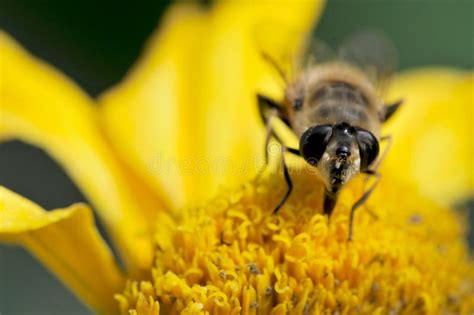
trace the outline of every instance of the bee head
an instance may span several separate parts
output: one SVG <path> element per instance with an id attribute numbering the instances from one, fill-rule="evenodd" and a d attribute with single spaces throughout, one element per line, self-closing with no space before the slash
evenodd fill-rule
<path id="1" fill-rule="evenodd" d="M 327 188 L 331 192 L 336 192 L 358 172 L 366 170 L 377 157 L 379 150 L 378 141 L 374 135 L 368 131 L 360 128 L 354 127 L 346 123 L 332 125 L 328 124 L 315 126 L 310 128 L 304 132 L 300 140 L 300 152 L 303 157 L 309 164 L 318 168 Z"/>

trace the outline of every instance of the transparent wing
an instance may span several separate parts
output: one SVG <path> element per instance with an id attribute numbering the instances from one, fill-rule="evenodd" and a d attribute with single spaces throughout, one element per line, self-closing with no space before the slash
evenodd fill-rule
<path id="1" fill-rule="evenodd" d="M 340 60 L 354 65 L 366 73 L 369 78 L 381 93 L 383 93 L 389 82 L 391 75 L 395 71 L 397 63 L 397 52 L 395 47 L 389 39 L 380 32 L 368 30 L 364 30 L 352 34 L 344 40 L 342 42 L 338 49 L 337 55 Z"/>
<path id="2" fill-rule="evenodd" d="M 299 60 L 296 65 L 297 70 L 300 72 L 310 68 L 315 65 L 328 62 L 337 61 L 338 57 L 336 51 L 328 44 L 322 40 L 314 36 L 307 38 L 302 48 L 302 51 L 299 56 Z"/>
<path id="3" fill-rule="evenodd" d="M 297 30 L 291 30 L 269 22 L 258 26 L 257 37 L 257 44 L 262 56 L 280 75 L 287 84 L 293 81 L 297 76 L 316 64 L 339 61 L 351 64 L 363 71 L 376 87 L 379 93 L 383 94 L 397 65 L 397 52 L 392 42 L 380 32 L 368 30 L 359 31 L 352 34 L 342 41 L 337 50 L 332 49 L 327 43 L 313 36 L 308 32 L 304 33 Z"/>

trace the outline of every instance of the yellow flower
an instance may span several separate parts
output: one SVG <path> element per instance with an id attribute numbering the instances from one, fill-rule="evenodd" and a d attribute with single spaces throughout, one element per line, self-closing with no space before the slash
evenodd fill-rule
<path id="1" fill-rule="evenodd" d="M 354 242 L 346 243 L 348 210 L 362 190 L 361 180 L 356 178 L 344 192 L 330 223 L 321 213 L 321 185 L 315 177 L 302 172 L 293 175 L 296 186 L 293 195 L 277 216 L 271 216 L 271 210 L 282 191 L 281 174 L 267 174 L 260 180 L 252 180 L 257 167 L 251 158 L 262 156 L 263 132 L 255 104 L 255 93 L 259 88 L 274 94 L 280 92 L 273 72 L 260 57 L 252 35 L 256 26 L 264 20 L 286 25 L 293 29 L 310 30 L 322 7 L 322 2 L 254 2 L 216 2 L 209 10 L 191 2 L 171 5 L 157 34 L 151 39 L 146 53 L 121 84 L 99 98 L 98 105 L 61 73 L 28 54 L 8 34 L 0 33 L 1 70 L 0 83 L 0 138 L 6 140 L 16 138 L 43 148 L 63 166 L 93 204 L 125 264 L 125 272 L 118 268 L 109 250 L 96 230 L 90 208 L 81 204 L 48 212 L 6 188 L 0 189 L 0 240 L 24 246 L 57 275 L 86 303 L 98 313 L 153 314 L 181 311 L 189 313 L 286 313 L 351 312 L 372 313 L 468 313 L 473 310 L 474 276 L 463 239 L 464 226 L 452 211 L 429 200 L 434 197 L 445 203 L 470 194 L 473 187 L 473 173 L 464 169 L 471 163 L 473 147 L 465 144 L 472 135 L 468 113 L 472 113 L 473 74 L 451 69 L 426 69 L 402 74 L 395 81 L 389 97 L 394 99 L 403 96 L 407 101 L 405 108 L 388 128 L 396 140 L 383 169 L 383 180 L 366 206 L 377 218 L 362 208 L 356 216 Z M 450 151 L 442 161 L 432 158 L 448 146 Z M 283 52 L 297 45 L 279 47 Z M 416 122 L 417 136 L 411 133 Z"/>
<path id="2" fill-rule="evenodd" d="M 123 314 L 134 308 L 133 314 L 157 314 L 159 309 L 165 314 L 196 314 L 200 311 L 216 314 L 307 314 L 331 314 L 470 314 L 474 308 L 474 268 L 468 261 L 465 245 L 461 240 L 464 233 L 457 219 L 449 209 L 439 207 L 411 192 L 409 196 L 399 196 L 404 192 L 404 187 L 389 179 L 384 180 L 367 206 L 376 214 L 377 220 L 366 211 L 358 213 L 356 221 L 356 241 L 347 243 L 348 212 L 363 190 L 362 181 L 353 182 L 345 192 L 329 223 L 322 209 L 321 195 L 325 187 L 311 175 L 301 174 L 295 177 L 295 193 L 277 216 L 272 216 L 268 210 L 277 203 L 285 188 L 283 183 L 277 184 L 273 178 L 258 182 L 247 183 L 237 190 L 224 194 L 206 206 L 188 212 L 170 237 L 158 231 L 156 237 L 158 247 L 151 281 L 129 282 L 123 294 L 117 296 Z"/>

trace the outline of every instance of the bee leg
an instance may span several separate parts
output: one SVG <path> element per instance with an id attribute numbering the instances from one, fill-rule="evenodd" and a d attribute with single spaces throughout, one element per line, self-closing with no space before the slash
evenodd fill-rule
<path id="1" fill-rule="evenodd" d="M 324 194 L 324 205 L 323 203 L 324 213 L 329 216 L 327 217 L 330 218 L 332 212 L 336 204 L 337 200 L 337 194 L 329 192 L 326 188 Z"/>
<path id="2" fill-rule="evenodd" d="M 276 101 L 268 97 L 261 94 L 257 94 L 257 98 L 259 113 L 262 120 L 265 124 L 268 122 L 269 116 L 268 112 L 275 111 L 277 115 L 275 116 L 279 116 L 285 124 L 289 125 L 289 122 L 287 118 L 283 115 L 284 107 L 282 104 L 280 104 Z"/>
<path id="3" fill-rule="evenodd" d="M 269 161 L 269 147 L 271 138 L 274 137 L 279 144 L 283 144 L 280 138 L 276 135 L 273 129 L 272 122 L 273 118 L 278 116 L 278 113 L 276 109 L 272 109 L 266 122 L 266 130 L 265 143 L 264 160 L 264 164 L 260 169 L 258 172 L 256 177 L 259 178 L 264 171 L 268 165 Z M 297 149 L 286 147 L 286 150 L 290 153 L 299 156 L 301 156 L 300 151 Z"/>
<path id="4" fill-rule="evenodd" d="M 376 171 L 371 170 L 367 170 L 363 172 L 370 176 L 376 177 L 374 183 L 370 186 L 368 190 L 366 190 L 360 199 L 356 201 L 354 205 L 352 206 L 350 214 L 349 223 L 348 241 L 352 241 L 353 231 L 353 223 L 355 212 L 370 196 L 372 192 L 373 192 L 380 180 L 381 176 L 381 174 L 376 172 Z"/>
<path id="5" fill-rule="evenodd" d="M 282 143 L 281 148 L 281 159 L 283 171 L 286 183 L 288 188 L 285 194 L 276 207 L 274 208 L 273 213 L 274 214 L 278 213 L 278 212 L 290 195 L 292 190 L 293 186 L 289 173 L 288 168 L 285 162 L 285 156 L 286 148 Z"/>
<path id="6" fill-rule="evenodd" d="M 387 155 L 391 147 L 393 139 L 391 135 L 385 135 L 387 136 L 382 136 L 379 141 L 382 142 L 382 141 L 386 141 L 387 143 L 382 153 L 378 159 L 375 163 L 371 168 L 371 172 L 377 172 L 382 162 L 383 162 Z M 375 219 L 378 219 L 378 217 L 373 211 L 369 210 L 366 211 Z M 366 184 L 370 177 L 368 175 L 364 180 L 364 185 Z"/>
<path id="7" fill-rule="evenodd" d="M 276 110 L 271 110 L 269 116 L 267 120 L 266 127 L 265 146 L 265 162 L 264 167 L 268 166 L 269 158 L 268 149 L 270 142 L 271 138 L 274 134 L 272 124 L 272 119 L 278 115 Z M 278 138 L 277 140 L 279 142 L 280 142 Z"/>
<path id="8" fill-rule="evenodd" d="M 379 113 L 379 118 L 381 122 L 385 122 L 392 117 L 395 112 L 397 112 L 397 111 L 403 103 L 405 101 L 401 100 L 399 100 L 391 104 L 385 105 L 381 111 Z"/>
<path id="9" fill-rule="evenodd" d="M 300 152 L 298 149 L 290 148 L 291 147 L 286 147 L 286 150 L 290 153 L 297 156 L 301 157 L 301 153 Z"/>
<path id="10" fill-rule="evenodd" d="M 269 115 L 266 121 L 266 130 L 265 143 L 264 160 L 264 164 L 260 169 L 257 174 L 256 178 L 258 179 L 265 170 L 269 162 L 269 158 L 268 149 L 272 135 L 274 135 L 273 131 L 272 122 L 273 118 L 277 116 L 277 111 L 275 110 L 271 110 Z M 280 142 L 278 138 L 277 137 L 277 141 Z"/>

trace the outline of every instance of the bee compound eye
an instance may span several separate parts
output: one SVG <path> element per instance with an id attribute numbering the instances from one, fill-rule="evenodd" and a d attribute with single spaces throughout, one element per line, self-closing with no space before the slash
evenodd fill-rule
<path id="1" fill-rule="evenodd" d="M 300 140 L 300 152 L 303 157 L 309 164 L 314 165 L 318 163 L 322 156 L 332 135 L 332 125 L 321 125 L 310 128 L 304 132 Z"/>
<path id="2" fill-rule="evenodd" d="M 362 129 L 358 129 L 356 134 L 357 140 L 359 146 L 359 150 L 361 162 L 361 170 L 365 170 L 374 162 L 378 155 L 379 151 L 379 144 L 377 138 L 373 134 L 366 130 Z"/>

